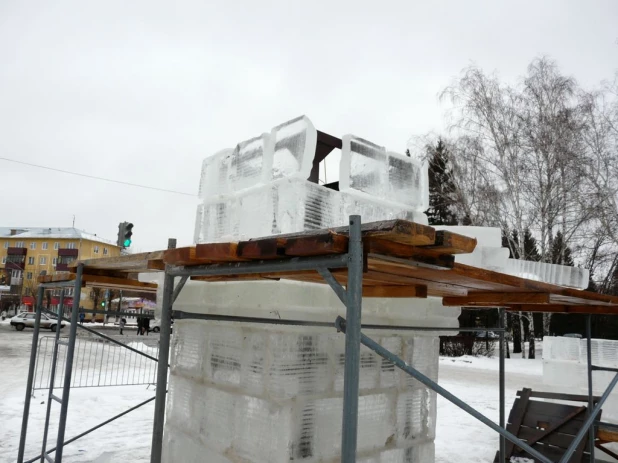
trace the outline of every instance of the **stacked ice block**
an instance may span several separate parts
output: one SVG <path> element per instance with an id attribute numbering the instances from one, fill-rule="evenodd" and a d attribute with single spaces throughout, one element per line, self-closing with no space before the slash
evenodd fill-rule
<path id="1" fill-rule="evenodd" d="M 384 148 L 350 135 L 343 137 L 343 143 L 340 170 L 339 192 L 308 181 L 311 172 L 317 141 L 317 131 L 309 119 L 302 116 L 273 128 L 270 132 L 238 144 L 235 149 L 225 149 L 206 158 L 203 162 L 199 193 L 201 201 L 197 209 L 195 235 L 195 243 L 224 241 L 345 225 L 351 214 L 360 214 L 364 222 L 398 218 L 427 223 L 424 213 L 428 203 L 427 167 L 416 160 L 396 153 L 388 152 Z"/>
<path id="2" fill-rule="evenodd" d="M 523 278 L 579 289 L 587 289 L 589 282 L 589 271 L 583 268 L 509 258 L 509 249 L 501 246 L 501 232 L 499 228 L 490 227 L 446 226 L 438 226 L 434 228 L 448 230 L 460 234 L 476 238 L 478 243 L 474 251 L 469 254 L 460 254 L 455 257 L 457 262 L 487 269 Z"/>
<path id="3" fill-rule="evenodd" d="M 180 321 L 175 326 L 166 431 L 166 461 L 172 461 L 180 455 L 187 461 L 203 461 L 203 455 L 212 455 L 213 461 L 306 462 L 339 462 L 341 440 L 344 338 L 336 332 L 303 328 L 265 328 L 248 325 L 232 326 L 223 323 Z M 358 461 L 379 462 L 433 461 L 433 440 L 435 436 L 436 398 L 434 393 L 364 347 L 361 355 L 358 446 Z M 438 338 L 426 336 L 400 336 L 369 333 L 380 342 L 430 378 L 438 380 Z"/>

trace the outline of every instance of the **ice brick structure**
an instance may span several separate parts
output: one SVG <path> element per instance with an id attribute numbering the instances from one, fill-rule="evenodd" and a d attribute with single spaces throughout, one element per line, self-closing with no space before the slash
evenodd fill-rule
<path id="1" fill-rule="evenodd" d="M 543 336 L 543 383 L 549 386 L 552 391 L 584 395 L 588 395 L 587 372 L 587 340 L 569 337 L 563 337 Z M 618 369 L 618 341 L 602 339 L 591 339 L 591 348 L 592 365 Z M 593 394 L 601 396 L 615 375 L 615 372 L 601 371 L 593 371 Z M 610 395 L 603 407 L 602 421 L 615 422 L 618 418 L 618 391 L 614 390 Z"/>
<path id="2" fill-rule="evenodd" d="M 333 462 L 340 461 L 343 400 L 345 336 L 332 328 L 304 328 L 219 322 L 178 320 L 174 328 L 164 448 L 164 461 L 265 462 Z M 209 156 L 203 162 L 195 230 L 195 242 L 218 242 L 347 225 L 349 216 L 360 213 L 363 222 L 401 218 L 427 224 L 427 167 L 417 160 L 389 151 L 353 136 L 344 137 L 339 191 L 309 182 L 319 135 L 310 120 L 303 116 L 277 126 L 265 134 Z M 358 444 L 357 461 L 370 463 L 433 462 L 437 395 L 364 347 L 361 355 Z M 173 308 L 189 312 L 333 322 L 337 315 L 345 315 L 345 307 L 329 287 L 308 282 L 187 282 Z M 443 307 L 439 299 L 371 299 L 363 302 L 363 321 L 370 323 L 449 327 L 457 326 L 458 308 Z M 369 334 L 431 378 L 438 380 L 438 331 L 401 334 L 383 331 Z"/>
<path id="3" fill-rule="evenodd" d="M 469 254 L 462 254 L 455 256 L 456 262 L 483 268 L 519 277 L 577 289 L 586 289 L 589 284 L 589 270 L 583 268 L 566 266 L 540 262 L 536 262 L 509 258 L 509 249 L 501 247 L 501 232 L 499 228 L 488 227 L 446 226 L 437 226 L 434 228 L 448 230 L 460 234 L 476 238 L 478 243 L 474 251 Z"/>
<path id="4" fill-rule="evenodd" d="M 332 331 L 302 328 L 268 328 L 248 325 L 238 326 L 222 323 L 178 321 L 173 342 L 166 439 L 166 461 L 173 461 L 185 444 L 195 456 L 215 454 L 215 461 L 243 461 L 286 462 L 290 461 L 339 462 L 341 437 L 344 337 Z M 362 349 L 361 356 L 358 445 L 358 461 L 398 462 L 431 460 L 410 460 L 411 455 L 433 456 L 433 440 L 435 436 L 436 395 L 367 349 Z M 433 379 L 437 380 L 439 343 L 434 336 L 397 336 L 372 333 L 375 338 Z"/>
<path id="5" fill-rule="evenodd" d="M 423 212 L 428 206 L 427 166 L 415 159 L 393 152 L 351 135 L 343 137 L 339 191 L 327 188 L 307 180 L 311 172 L 317 141 L 317 131 L 309 119 L 302 116 L 272 128 L 270 132 L 238 144 L 236 148 L 219 151 L 203 160 L 199 191 L 200 203 L 197 209 L 194 239 L 196 243 L 225 241 L 345 225 L 350 215 L 359 214 L 364 222 L 399 218 L 426 224 L 428 219 Z"/>
<path id="6" fill-rule="evenodd" d="M 340 462 L 344 371 L 344 335 L 331 328 L 315 328 L 179 319 L 174 326 L 169 390 L 163 449 L 166 462 Z M 346 225 L 350 215 L 360 214 L 363 223 L 400 218 L 427 224 L 424 212 L 428 206 L 428 177 L 426 164 L 350 134 L 342 138 L 339 191 L 310 182 L 319 135 L 310 120 L 303 116 L 277 126 L 264 134 L 207 157 L 203 163 L 195 230 L 195 242 L 222 242 Z M 368 463 L 433 462 L 436 421 L 436 394 L 369 350 L 361 348 L 358 444 L 357 461 Z M 345 307 L 328 285 L 287 281 L 231 282 L 204 283 L 188 281 L 173 308 L 187 312 L 331 322 L 339 315 L 345 315 Z M 436 331 L 409 332 L 391 331 L 366 333 L 429 377 L 438 380 L 439 329 L 458 326 L 459 308 L 443 307 L 440 298 L 394 299 L 369 298 L 363 301 L 364 323 L 434 327 Z M 472 255 L 455 257 L 460 262 L 517 274 L 542 270 L 509 267 L 508 250 L 501 248 L 500 230 L 475 227 L 449 227 L 453 231 L 478 238 L 479 245 Z M 560 275 L 552 278 L 578 285 L 577 277 Z"/>

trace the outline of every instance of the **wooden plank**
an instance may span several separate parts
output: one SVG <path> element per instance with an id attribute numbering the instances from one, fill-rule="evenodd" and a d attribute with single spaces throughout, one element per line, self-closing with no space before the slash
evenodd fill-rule
<path id="1" fill-rule="evenodd" d="M 363 286 L 363 297 L 401 298 L 427 298 L 427 286 L 415 285 L 413 286 Z"/>
<path id="2" fill-rule="evenodd" d="M 147 291 L 149 290 L 156 291 L 158 285 L 156 283 L 142 282 L 137 280 L 117 278 L 97 275 L 90 275 L 86 274 L 82 276 L 83 283 L 87 286 L 91 286 L 109 288 L 124 288 L 137 289 Z"/>
<path id="3" fill-rule="evenodd" d="M 556 417 L 556 421 L 552 422 L 549 428 L 543 430 L 539 433 L 533 438 L 528 441 L 529 445 L 532 445 L 537 442 L 541 441 L 545 442 L 547 437 L 559 429 L 576 416 L 586 411 L 587 407 L 582 406 L 575 409 L 571 412 L 565 416 L 560 418 Z"/>
<path id="4" fill-rule="evenodd" d="M 509 304 L 547 304 L 550 300 L 550 295 L 546 293 L 539 293 L 517 292 L 513 293 L 499 292 L 469 292 L 467 296 L 461 297 L 449 297 L 443 298 L 443 306 L 475 306 L 500 307 Z"/>
<path id="5" fill-rule="evenodd" d="M 341 254 L 347 252 L 348 248 L 348 237 L 344 235 L 328 232 L 309 237 L 290 238 L 283 240 L 284 251 L 285 255 L 292 256 L 314 256 L 332 254 Z"/>
<path id="6" fill-rule="evenodd" d="M 435 244 L 436 232 L 434 228 L 412 222 L 401 220 L 384 222 L 377 222 L 361 225 L 363 237 L 379 237 L 395 242 L 415 246 L 425 246 Z"/>
<path id="7" fill-rule="evenodd" d="M 257 274 L 252 274 L 248 275 L 243 275 L 221 276 L 193 276 L 189 278 L 194 281 L 213 282 L 236 281 L 276 281 L 280 279 L 276 277 L 271 277 L 263 275 Z"/>
<path id="8" fill-rule="evenodd" d="M 583 395 L 569 394 L 548 392 L 538 391 L 531 391 L 530 397 L 535 398 L 539 398 L 557 400 L 568 401 L 581 402 L 588 403 L 588 395 Z M 597 403 L 600 399 L 600 396 L 593 396 L 593 402 Z M 521 395 L 522 391 L 518 391 L 517 396 Z"/>
<path id="9" fill-rule="evenodd" d="M 416 261 L 434 265 L 437 267 L 448 268 L 452 268 L 454 264 L 454 256 L 442 253 L 437 250 L 428 249 L 427 247 L 411 246 L 404 244 L 378 238 L 367 238 L 365 241 L 367 253 L 411 259 Z"/>
<path id="10" fill-rule="evenodd" d="M 147 267 L 150 261 L 161 261 L 163 257 L 164 251 L 155 251 L 151 252 L 141 253 L 112 257 L 105 257 L 76 261 L 69 264 L 69 270 L 75 273 L 78 263 L 84 264 L 84 268 L 99 269 L 105 269 L 121 271 L 140 272 L 145 272 L 151 270 L 158 270 Z"/>
<path id="11" fill-rule="evenodd" d="M 557 432 L 547 436 L 542 439 L 542 444 L 551 445 L 564 449 L 568 448 L 574 437 L 574 434 L 568 434 Z M 545 432 L 539 429 L 522 426 L 519 431 L 518 437 L 528 442 L 537 438 Z"/>
<path id="12" fill-rule="evenodd" d="M 238 253 L 238 243 L 234 242 L 229 242 L 225 243 L 208 243 L 196 245 L 196 249 L 195 258 L 204 263 L 233 262 L 248 260 L 240 257 Z"/>
<path id="13" fill-rule="evenodd" d="M 72 281 L 76 279 L 76 274 L 66 272 L 68 273 L 58 273 L 50 275 L 41 275 L 36 278 L 39 283 L 48 283 L 57 282 Z"/>
<path id="14" fill-rule="evenodd" d="M 524 388 L 520 398 L 516 399 L 510 414 L 507 426 L 507 430 L 516 435 L 518 435 L 519 430 L 523 422 L 524 416 L 525 416 L 530 397 L 531 389 L 527 388 Z M 508 461 L 509 460 L 514 450 L 514 444 L 507 440 L 505 450 L 505 455 Z"/>
<path id="15" fill-rule="evenodd" d="M 151 260 L 147 261 L 147 268 L 148 270 L 157 271 L 161 271 L 165 270 L 165 265 L 164 261 L 162 259 L 158 260 Z"/>
<path id="16" fill-rule="evenodd" d="M 277 238 L 264 238 L 247 241 L 238 242 L 238 256 L 248 260 L 266 260 L 279 259 L 285 257 L 282 247 L 285 240 Z"/>
<path id="17" fill-rule="evenodd" d="M 386 221 L 370 222 L 361 224 L 361 230 L 363 238 L 374 237 L 380 237 L 404 244 L 415 246 L 425 246 L 435 243 L 435 230 L 433 227 L 399 219 Z M 349 226 L 342 226 L 326 229 L 328 230 L 311 230 L 300 232 L 273 236 L 264 238 L 283 238 L 287 239 L 314 235 L 317 233 L 326 231 L 337 234 L 345 235 L 349 235 Z"/>
<path id="18" fill-rule="evenodd" d="M 601 441 L 608 442 L 618 442 L 618 430 L 609 429 L 605 429 L 601 427 L 599 427 L 597 431 L 597 436 Z"/>
<path id="19" fill-rule="evenodd" d="M 426 247 L 429 249 L 438 250 L 444 254 L 461 254 L 473 252 L 477 244 L 476 238 L 472 238 L 445 230 L 437 230 L 435 236 L 435 243 Z"/>
<path id="20" fill-rule="evenodd" d="M 181 266 L 190 265 L 198 265 L 202 263 L 196 256 L 196 246 L 191 246 L 189 247 L 185 247 L 170 249 L 166 250 L 163 256 L 163 260 L 166 264 L 173 265 Z"/>

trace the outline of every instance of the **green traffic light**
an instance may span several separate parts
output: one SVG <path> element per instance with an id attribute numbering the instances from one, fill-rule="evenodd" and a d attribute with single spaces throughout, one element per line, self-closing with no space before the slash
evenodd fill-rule
<path id="1" fill-rule="evenodd" d="M 105 302 L 102 302 L 101 305 L 103 307 L 105 307 Z"/>
<path id="2" fill-rule="evenodd" d="M 123 243 L 124 247 L 129 247 L 131 244 L 131 240 L 129 239 L 125 239 Z"/>

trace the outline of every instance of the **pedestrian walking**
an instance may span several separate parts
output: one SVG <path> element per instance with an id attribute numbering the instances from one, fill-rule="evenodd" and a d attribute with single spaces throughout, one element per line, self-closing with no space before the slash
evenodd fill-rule
<path id="1" fill-rule="evenodd" d="M 85 320 L 85 314 L 82 312 L 80 312 L 79 317 L 80 324 L 83 325 Z"/>
<path id="2" fill-rule="evenodd" d="M 6 310 L 3 310 L 1 313 L 1 318 L 3 322 L 6 318 L 7 314 Z"/>
<path id="3" fill-rule="evenodd" d="M 125 318 L 121 318 L 119 323 L 120 329 L 120 335 L 124 334 L 123 333 L 123 330 L 126 324 L 126 320 Z"/>
<path id="4" fill-rule="evenodd" d="M 137 334 L 140 335 L 142 334 L 143 326 L 143 321 L 141 317 L 138 317 L 137 320 Z"/>
<path id="5" fill-rule="evenodd" d="M 143 327 L 146 334 L 147 336 L 150 330 L 149 326 L 150 322 L 150 318 L 146 317 L 145 319 L 144 317 Z"/>

